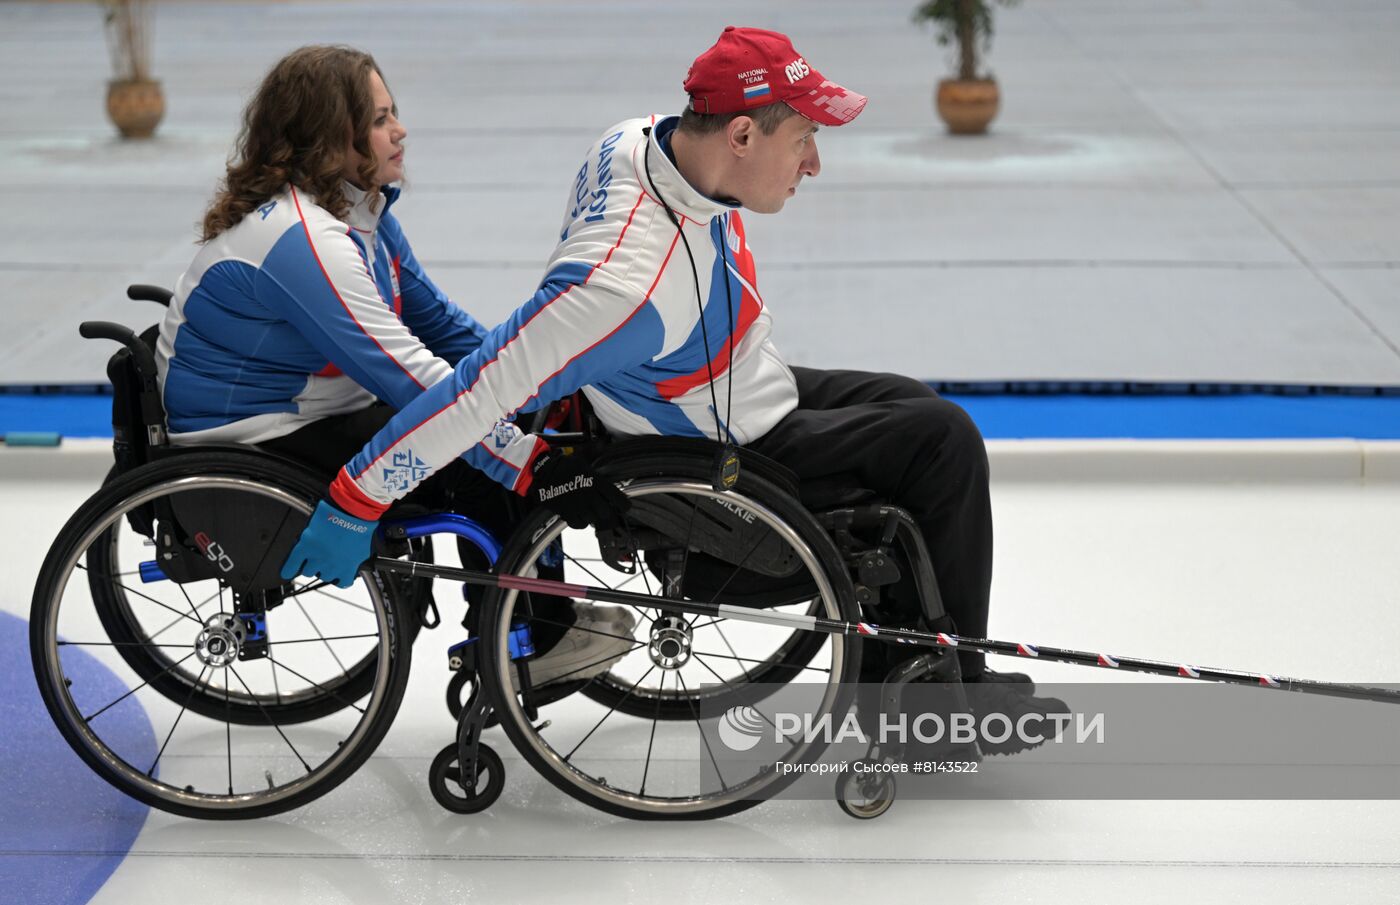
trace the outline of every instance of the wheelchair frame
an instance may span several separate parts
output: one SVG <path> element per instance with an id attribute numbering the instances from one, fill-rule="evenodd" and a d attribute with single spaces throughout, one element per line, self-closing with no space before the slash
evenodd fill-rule
<path id="1" fill-rule="evenodd" d="M 678 616 L 724 619 L 828 636 L 913 646 L 923 652 L 890 671 L 880 697 L 882 709 L 896 710 L 908 682 L 927 677 L 958 685 L 957 651 L 963 650 L 1163 676 L 1276 689 L 1341 698 L 1400 703 L 1400 690 L 1316 681 L 1265 674 L 898 627 L 814 614 L 798 615 L 721 602 L 677 599 L 548 578 L 527 577 L 378 556 L 369 562 L 372 573 L 401 576 L 409 581 L 446 579 L 499 592 L 523 592 L 651 609 Z M 834 507 L 815 516 L 869 591 L 891 582 L 887 563 L 896 542 L 906 551 L 926 617 L 936 621 L 944 612 L 927 552 L 912 517 L 896 506 L 864 503 Z M 112 339 L 124 344 L 127 358 L 109 368 L 115 386 L 114 421 L 125 404 L 129 423 L 114 423 L 114 447 L 119 469 L 130 466 L 167 442 L 151 350 L 133 331 L 116 324 L 88 322 L 79 329 L 83 337 Z M 504 772 L 500 757 L 480 740 L 499 695 L 514 694 L 494 687 L 491 694 L 475 693 L 458 718 L 456 741 L 439 752 L 430 772 L 430 786 L 437 801 L 458 813 L 473 813 L 491 806 L 503 789 Z M 502 543 L 470 518 L 452 513 L 438 513 L 383 522 L 380 534 L 392 544 L 450 533 L 478 547 L 494 567 L 502 551 Z M 894 799 L 893 779 L 887 774 L 860 792 L 869 804 L 857 806 L 846 799 L 846 791 L 838 785 L 838 799 L 849 814 L 865 818 L 882 814 Z M 449 648 L 453 665 L 479 689 L 484 677 L 478 672 L 469 645 L 479 634 Z M 857 524 L 876 528 L 881 541 L 871 549 L 858 549 L 849 532 Z M 127 295 L 169 304 L 169 293 L 156 287 L 132 286 Z M 716 494 L 730 493 L 737 473 L 731 472 L 723 482 L 716 473 L 710 489 Z M 524 689 L 529 690 L 527 654 L 516 665 Z M 122 385 L 118 370 L 128 365 L 137 385 Z M 899 759 L 901 750 L 871 751 L 873 758 Z M 579 435 L 561 435 L 553 441 L 564 445 L 582 439 Z M 712 457 L 713 446 L 690 446 Z M 748 460 L 762 471 L 764 459 Z"/>
<path id="2" fill-rule="evenodd" d="M 107 323 L 84 323 L 80 331 L 84 337 L 114 339 L 126 347 L 117 355 L 109 368 L 116 392 L 114 403 L 114 417 L 118 422 L 114 427 L 114 445 L 118 460 L 117 475 L 124 470 L 133 471 L 143 465 L 143 460 L 154 463 L 156 459 L 168 464 L 175 461 L 182 461 L 181 456 L 172 456 L 156 451 L 168 445 L 164 431 L 164 414 L 160 404 L 153 358 L 150 347 L 150 331 L 140 337 L 126 327 Z M 419 519 L 386 523 L 386 529 L 397 534 L 393 541 L 412 540 L 436 533 L 453 533 L 480 548 L 490 560 L 499 554 L 499 545 L 485 530 L 463 517 L 448 513 L 436 513 Z M 168 574 L 170 567 L 162 562 L 143 562 L 139 570 L 144 580 L 176 579 L 177 583 L 188 578 L 189 573 L 174 572 Z M 144 298 L 160 302 L 168 302 L 169 294 L 153 287 L 132 287 L 128 294 L 134 298 Z M 45 684 L 44 669 L 40 664 L 40 648 L 45 642 L 41 632 L 37 630 L 31 633 L 31 642 L 35 651 L 36 672 L 39 676 L 41 687 Z M 243 617 L 228 620 L 228 625 L 215 627 L 218 631 L 244 629 L 251 633 L 257 631 L 252 621 L 242 625 L 237 624 Z M 56 719 L 62 719 L 52 698 L 63 698 L 63 693 L 59 691 L 45 697 Z M 127 643 L 115 645 L 125 658 L 129 648 L 143 645 Z M 243 814 L 195 814 L 193 816 L 257 816 L 253 813 Z M 189 691 L 193 696 L 203 678 L 202 670 L 200 680 L 195 681 L 192 673 L 189 680 L 195 685 Z M 156 671 L 158 677 L 168 672 L 173 663 Z M 137 671 L 149 684 L 152 677 L 148 672 Z M 78 751 L 96 767 L 90 752 Z M 555 438 L 557 442 L 567 442 L 572 438 L 565 436 Z M 170 693 L 156 689 L 173 701 L 179 703 Z M 422 580 L 409 576 L 407 581 L 411 584 Z M 40 602 L 38 589 L 36 589 L 36 613 Z M 268 723 L 276 728 L 274 717 L 267 717 Z M 70 734 L 69 741 L 78 749 L 78 744 Z M 775 473 L 770 475 L 781 482 L 785 480 Z M 158 806 L 165 806 L 161 801 L 149 801 Z M 185 454 L 202 452 L 191 448 Z M 520 669 L 522 674 L 528 674 L 528 667 Z M 478 757 L 484 759 L 490 756 L 478 753 Z M 122 519 L 118 516 L 115 524 L 120 525 Z M 168 511 L 162 518 L 171 519 Z M 249 614 L 250 620 L 260 614 Z M 33 626 L 39 624 L 38 619 L 32 621 Z M 273 781 L 269 775 L 268 781 L 270 787 Z M 147 640 L 138 635 L 138 641 Z M 55 608 L 63 604 L 54 602 Z M 232 646 L 231 635 L 227 643 Z M 499 777 L 501 770 L 494 771 Z M 376 578 L 381 585 L 385 582 Z M 687 447 L 688 453 L 694 449 Z"/>

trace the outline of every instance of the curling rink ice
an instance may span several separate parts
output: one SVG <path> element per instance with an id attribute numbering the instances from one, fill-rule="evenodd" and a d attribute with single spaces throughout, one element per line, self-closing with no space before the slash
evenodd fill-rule
<path id="1" fill-rule="evenodd" d="M 1010 901 L 1376 902 L 1400 898 L 1394 834 L 1400 803 L 1389 801 L 899 801 L 876 821 L 853 821 L 831 801 L 769 802 L 731 818 L 701 823 L 641 823 L 610 817 L 571 800 L 532 772 L 495 728 L 485 737 L 506 759 L 506 790 L 484 815 L 453 816 L 432 801 L 425 779 L 431 757 L 452 737 L 453 725 L 443 706 L 446 646 L 460 637 L 451 586 L 440 592 L 445 625 L 418 638 L 410 687 L 394 727 L 371 761 L 342 786 L 302 809 L 254 822 L 206 823 L 130 806 L 91 812 L 78 805 L 48 812 L 44 825 L 7 829 L 10 841 L 0 858 L 8 889 L 56 890 L 82 876 L 97 880 L 93 903 L 130 903 L 192 896 L 209 903 L 247 901 L 250 896 L 303 903 L 560 902 L 712 902 L 717 900 L 845 902 L 852 896 L 1004 903 Z M 1217 474 L 1247 468 L 1238 481 L 1203 480 L 1189 468 L 1128 463 L 1123 480 L 1088 480 L 1083 470 L 1037 480 L 1016 443 L 993 443 L 997 553 L 992 637 L 1340 681 L 1400 681 L 1394 641 L 1400 637 L 1400 483 L 1378 466 L 1379 479 L 1360 480 L 1351 443 L 1315 443 L 1315 461 L 1277 463 L 1265 453 L 1211 469 Z M 24 618 L 37 564 L 64 519 L 92 489 L 95 453 L 7 451 L 2 464 L 4 613 Z M 27 788 L 38 769 L 52 787 L 28 789 L 40 801 L 72 802 L 63 785 L 105 790 L 58 738 L 36 698 L 17 705 L 54 754 L 50 764 L 25 764 L 5 747 L 7 785 Z M 1096 670 L 1020 662 L 1041 682 L 1122 679 Z M 6 634 L 6 686 L 26 696 L 27 650 Z M 1378 718 L 1395 719 L 1385 705 L 1376 705 Z"/>
<path id="2" fill-rule="evenodd" d="M 746 218 L 778 346 L 794 365 L 890 370 L 951 385 L 1094 382 L 1168 387 L 1167 394 L 1084 399 L 1087 421 L 1047 397 L 982 396 L 974 413 L 991 443 L 996 542 L 992 638 L 1332 681 L 1400 684 L 1400 76 L 1400 3 L 1395 0 L 1034 0 L 998 7 L 991 63 L 1004 99 L 991 135 L 967 142 L 945 136 L 930 103 L 948 57 L 909 17 L 918 0 L 490 0 L 158 2 L 153 53 L 169 109 L 153 142 L 118 142 L 102 111 L 109 66 L 98 3 L 0 1 L 0 190 L 10 209 L 0 248 L 0 431 L 62 431 L 62 447 L 0 452 L 0 905 L 230 905 L 258 901 L 312 905 L 582 903 L 690 905 L 1087 902 L 1348 905 L 1400 901 L 1400 801 L 899 800 L 878 820 L 853 821 L 831 800 L 770 802 L 717 822 L 640 823 L 593 811 L 540 778 L 496 728 L 484 738 L 505 759 L 505 793 L 485 814 L 454 816 L 429 795 L 428 765 L 455 732 L 443 700 L 462 605 L 455 586 L 438 583 L 443 625 L 418 637 L 405 701 L 387 738 L 353 778 L 307 806 L 264 820 L 216 823 L 175 817 L 119 795 L 72 754 L 38 699 L 27 646 L 30 599 L 44 552 L 111 463 L 105 431 L 108 400 L 31 393 L 32 388 L 101 385 L 113 344 L 77 340 L 80 320 L 111 320 L 144 329 L 159 312 L 123 295 L 128 283 L 173 284 L 195 253 L 193 227 L 222 171 L 246 96 L 273 61 L 301 43 L 347 42 L 377 56 L 408 129 L 408 186 L 396 211 L 433 280 L 485 324 L 496 324 L 535 288 L 583 149 L 611 122 L 680 108 L 685 67 L 728 23 L 778 28 L 826 75 L 872 98 L 856 124 L 821 132 L 822 170 L 779 216 Z M 990 658 L 1044 682 L 1175 682 L 1067 666 Z M 1329 387 L 1330 393 L 1202 398 L 1181 386 Z M 1377 720 L 1400 721 L 1400 707 L 1374 704 Z M 1377 764 L 1400 762 L 1400 751 L 1375 751 Z"/>

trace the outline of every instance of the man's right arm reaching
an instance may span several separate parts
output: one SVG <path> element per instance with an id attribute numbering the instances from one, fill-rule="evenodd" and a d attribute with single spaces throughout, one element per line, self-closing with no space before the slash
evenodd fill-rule
<path id="1" fill-rule="evenodd" d="M 358 566 L 369 554 L 374 524 L 386 509 L 437 470 L 486 437 L 485 448 L 494 445 L 488 433 L 500 438 L 501 448 L 492 453 L 504 463 L 518 463 L 488 473 L 523 496 L 548 456 L 544 442 L 510 428 L 496 428 L 499 422 L 532 401 L 560 398 L 654 356 L 663 345 L 662 319 L 644 292 L 628 291 L 626 280 L 607 272 L 603 265 L 567 261 L 556 267 L 527 303 L 489 333 L 480 348 L 457 364 L 451 375 L 429 388 L 405 407 L 340 471 L 283 568 L 283 578 L 312 574 L 344 587 L 353 584 Z M 615 255 L 607 263 L 623 265 Z"/>
<path id="2" fill-rule="evenodd" d="M 331 500 L 359 517 L 376 517 L 430 474 L 488 435 L 497 422 L 537 399 L 550 402 L 653 356 L 661 348 L 663 324 L 649 300 L 623 291 L 598 269 L 565 263 L 549 276 L 531 300 L 489 333 L 481 348 L 457 364 L 450 378 L 438 382 L 401 410 L 338 475 L 331 489 Z M 501 481 L 520 493 L 528 486 L 529 470 L 523 467 Z M 510 443 L 539 445 L 533 436 L 521 435 Z"/>

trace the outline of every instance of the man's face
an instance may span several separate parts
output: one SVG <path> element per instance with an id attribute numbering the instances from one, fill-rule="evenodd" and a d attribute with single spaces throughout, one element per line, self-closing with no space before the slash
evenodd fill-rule
<path id="1" fill-rule="evenodd" d="M 821 167 L 816 142 L 817 125 L 800 115 L 792 115 L 785 119 L 771 135 L 766 135 L 754 125 L 751 148 L 743 163 L 742 193 L 734 196 L 747 208 L 759 213 L 775 213 L 782 209 L 787 199 L 793 196 L 804 176 L 817 176 Z"/>

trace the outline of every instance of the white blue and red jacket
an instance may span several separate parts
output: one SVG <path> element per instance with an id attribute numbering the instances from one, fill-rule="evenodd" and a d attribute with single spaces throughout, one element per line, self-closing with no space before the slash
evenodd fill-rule
<path id="1" fill-rule="evenodd" d="M 440 291 L 422 270 L 396 218 L 388 210 L 399 194 L 392 186 L 372 197 L 348 184 L 343 187 L 352 205 L 344 220 L 337 219 L 301 191 L 289 187 L 203 246 L 178 283 L 157 344 L 157 363 L 172 443 L 185 444 L 228 442 L 257 443 L 292 432 L 316 420 L 365 408 L 377 398 L 400 410 L 434 384 L 450 376 L 453 366 L 479 348 L 487 330 Z M 530 444 L 514 462 L 491 446 L 476 444 L 463 457 L 509 487 L 518 481 Z M 514 426 L 500 425 L 501 436 L 516 437 Z"/>
<path id="2" fill-rule="evenodd" d="M 703 195 L 684 180 L 664 148 L 679 118 L 626 120 L 603 133 L 588 151 L 569 191 L 559 241 L 535 296 L 486 336 L 480 348 L 457 363 L 451 375 L 404 408 L 341 472 L 331 487 L 332 502 L 357 517 L 372 518 L 467 446 L 482 440 L 513 460 L 543 448 L 528 436 L 488 435 L 502 416 L 565 396 L 583 387 L 599 418 L 613 434 L 714 437 L 726 430 L 740 444 L 759 438 L 797 405 L 796 381 L 770 341 L 771 321 L 757 288 L 754 261 L 737 208 Z M 675 211 L 679 229 L 668 216 L 658 195 Z M 720 412 L 712 407 L 711 374 Z M 693 271 L 681 231 L 695 259 Z M 528 473 L 516 490 L 527 488 Z"/>

